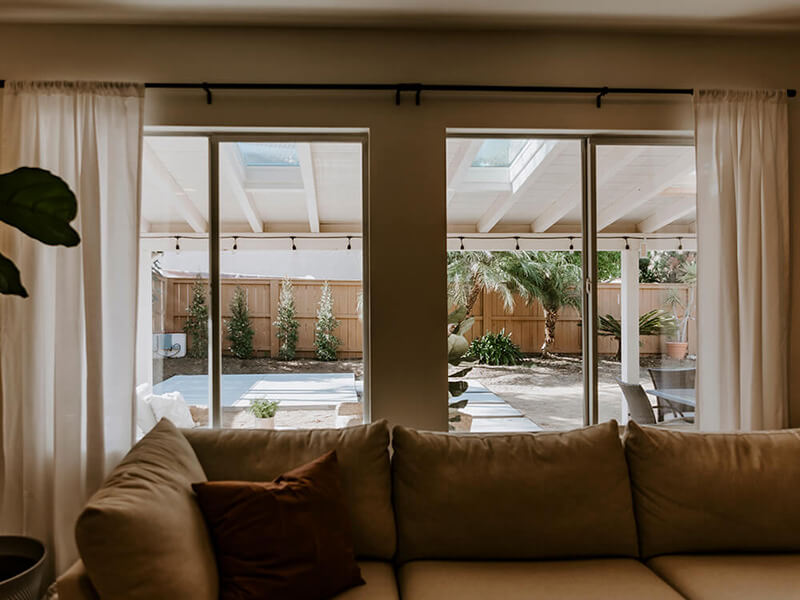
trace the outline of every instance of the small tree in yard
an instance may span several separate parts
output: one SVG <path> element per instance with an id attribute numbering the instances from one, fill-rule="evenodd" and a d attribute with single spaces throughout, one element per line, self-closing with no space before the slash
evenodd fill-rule
<path id="1" fill-rule="evenodd" d="M 282 360 L 294 360 L 296 353 L 296 346 L 298 338 L 299 323 L 296 317 L 296 311 L 292 283 L 286 276 L 281 284 L 278 308 L 277 320 L 275 324 L 277 328 L 277 337 L 279 341 L 278 359 Z"/>
<path id="2" fill-rule="evenodd" d="M 187 308 L 187 318 L 184 324 L 183 329 L 191 343 L 187 351 L 187 355 L 191 358 L 206 358 L 208 354 L 208 308 L 206 302 L 206 292 L 205 287 L 201 282 L 197 281 L 192 285 L 192 296 L 189 304 Z"/>
<path id="3" fill-rule="evenodd" d="M 245 290 L 241 286 L 237 286 L 234 292 L 231 302 L 229 306 L 232 316 L 226 323 L 228 337 L 231 343 L 230 350 L 235 357 L 241 359 L 247 359 L 252 357 L 254 351 L 253 346 L 253 339 L 255 331 L 250 322 L 250 317 L 247 302 L 247 295 Z"/>
<path id="4" fill-rule="evenodd" d="M 327 280 L 323 286 L 317 312 L 317 319 L 315 327 L 315 340 L 314 344 L 317 358 L 326 361 L 331 361 L 336 360 L 336 351 L 341 341 L 334 334 L 334 330 L 338 327 L 339 323 L 333 314 L 333 300 L 331 291 Z"/>

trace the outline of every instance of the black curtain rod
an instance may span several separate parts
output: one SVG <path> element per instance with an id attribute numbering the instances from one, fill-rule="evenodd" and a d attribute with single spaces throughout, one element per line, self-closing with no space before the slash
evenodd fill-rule
<path id="1" fill-rule="evenodd" d="M 420 105 L 421 93 L 425 91 L 452 92 L 523 93 L 596 94 L 596 106 L 600 107 L 604 96 L 611 94 L 693 95 L 693 88 L 608 87 L 604 86 L 550 86 L 504 85 L 443 84 L 405 83 L 243 83 L 221 82 L 149 82 L 144 84 L 145 88 L 158 89 L 196 89 L 205 91 L 207 103 L 212 104 L 212 90 L 279 90 L 312 91 L 395 91 L 395 103 L 400 105 L 402 92 L 415 93 L 415 104 Z M 788 97 L 793 98 L 797 93 L 796 89 L 788 88 L 786 92 Z M 4 87 L 6 80 L 0 80 L 0 88 Z"/>

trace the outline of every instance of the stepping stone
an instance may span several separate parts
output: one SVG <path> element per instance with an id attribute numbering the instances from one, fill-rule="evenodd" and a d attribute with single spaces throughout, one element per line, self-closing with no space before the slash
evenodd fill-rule
<path id="1" fill-rule="evenodd" d="M 505 433 L 528 432 L 535 432 L 542 431 L 542 428 L 537 425 L 527 418 L 523 417 L 518 417 L 514 418 L 473 418 L 470 431 L 482 433 Z"/>
<path id="2" fill-rule="evenodd" d="M 517 409 L 506 404 L 500 404 L 478 405 L 468 403 L 467 407 L 460 409 L 460 412 L 471 415 L 473 419 L 478 418 L 499 418 L 522 417 L 523 413 Z"/>

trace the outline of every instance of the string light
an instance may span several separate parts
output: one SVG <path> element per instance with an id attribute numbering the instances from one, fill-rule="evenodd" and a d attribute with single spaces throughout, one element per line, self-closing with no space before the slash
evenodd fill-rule
<path id="1" fill-rule="evenodd" d="M 460 250 L 462 250 L 463 251 L 465 249 L 464 244 L 464 237 L 462 236 L 458 239 L 460 239 Z"/>
<path id="2" fill-rule="evenodd" d="M 683 250 L 682 240 L 683 239 L 679 237 L 678 240 L 678 251 Z"/>
<path id="3" fill-rule="evenodd" d="M 574 252 L 574 248 L 573 239 L 571 236 L 569 239 L 570 242 L 569 247 L 570 252 Z"/>
<path id="4" fill-rule="evenodd" d="M 630 250 L 629 242 L 627 237 L 624 238 L 625 242 L 625 250 Z"/>
<path id="5" fill-rule="evenodd" d="M 232 252 L 234 252 L 235 253 L 238 249 L 238 237 L 234 236 L 233 241 Z"/>
<path id="6" fill-rule="evenodd" d="M 295 242 L 295 238 L 294 236 L 290 236 L 291 242 L 291 248 L 294 252 L 295 251 L 297 250 Z"/>
<path id="7" fill-rule="evenodd" d="M 176 243 L 175 246 L 175 250 L 176 254 L 179 254 L 181 250 L 180 243 L 180 238 L 181 237 L 177 236 L 175 238 Z"/>
<path id="8" fill-rule="evenodd" d="M 351 236 L 347 236 L 347 244 L 346 248 L 347 250 L 351 250 Z"/>
<path id="9" fill-rule="evenodd" d="M 519 237 L 517 236 L 515 236 L 515 250 L 519 251 L 520 249 L 519 241 Z"/>

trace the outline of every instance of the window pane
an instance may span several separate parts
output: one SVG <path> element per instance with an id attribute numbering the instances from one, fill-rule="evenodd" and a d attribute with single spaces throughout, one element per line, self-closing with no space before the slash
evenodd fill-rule
<path id="1" fill-rule="evenodd" d="M 556 430 L 582 426 L 584 401 L 581 326 L 581 149 L 579 140 L 458 138 L 447 140 L 448 301 L 451 313 L 448 325 L 451 429 L 478 432 Z"/>
<path id="2" fill-rule="evenodd" d="M 209 387 L 208 350 L 208 141 L 205 137 L 164 136 L 145 136 L 143 148 L 142 189 L 137 358 L 137 423 L 140 435 L 146 432 L 164 415 L 181 427 L 204 426 L 208 424 Z"/>
<path id="3" fill-rule="evenodd" d="M 239 428 L 321 428 L 340 427 L 364 422 L 363 385 L 362 203 L 362 146 L 360 142 L 329 142 L 323 140 L 308 142 L 265 141 L 219 143 L 221 283 L 223 352 L 221 396 L 223 426 Z"/>
<path id="4" fill-rule="evenodd" d="M 683 419 L 686 424 L 672 424 L 691 427 L 695 410 L 695 390 L 697 327 L 696 318 L 696 197 L 694 148 L 690 146 L 655 145 L 601 145 L 597 147 L 597 208 L 599 283 L 598 287 L 599 347 L 599 419 L 627 421 L 629 416 L 638 422 L 656 422 Z"/>

